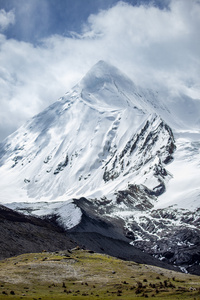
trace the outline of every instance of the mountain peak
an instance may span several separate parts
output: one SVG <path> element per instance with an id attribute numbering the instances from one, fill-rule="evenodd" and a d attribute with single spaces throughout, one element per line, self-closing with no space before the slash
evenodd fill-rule
<path id="1" fill-rule="evenodd" d="M 126 107 L 130 105 L 129 100 L 130 102 L 131 95 L 136 88 L 133 82 L 124 74 L 119 69 L 108 63 L 102 60 L 98 61 L 87 73 L 83 78 L 79 84 L 81 91 L 81 95 L 83 99 L 87 102 L 91 103 L 93 105 L 120 107 Z"/>
<path id="2" fill-rule="evenodd" d="M 86 87 L 90 88 L 90 87 L 100 83 L 100 82 L 102 83 L 105 81 L 110 82 L 112 77 L 116 75 L 117 70 L 119 74 L 119 71 L 114 67 L 106 62 L 102 60 L 101 60 L 95 64 L 86 74 L 82 80 L 81 83 Z"/>
<path id="3" fill-rule="evenodd" d="M 112 68 L 116 68 L 114 66 L 103 60 L 99 60 L 92 68 L 96 68 L 94 67 L 99 68 L 104 68 L 104 69 L 112 67 Z"/>
<path id="4" fill-rule="evenodd" d="M 116 72 L 116 71 L 120 72 L 119 71 L 116 67 L 109 63 L 103 60 L 99 60 L 88 72 L 86 75 L 87 76 L 89 74 L 97 74 L 95 75 L 99 74 L 100 75 L 101 71 L 103 74 L 107 74 L 111 73 L 112 74 Z"/>
<path id="5" fill-rule="evenodd" d="M 102 86 L 111 84 L 115 83 L 114 84 L 119 86 L 125 83 L 129 86 L 131 85 L 133 87 L 134 85 L 132 81 L 124 74 L 117 68 L 103 60 L 101 60 L 95 64 L 87 73 L 84 77 L 81 82 L 81 84 L 85 89 L 93 91 L 97 89 L 99 90 Z"/>

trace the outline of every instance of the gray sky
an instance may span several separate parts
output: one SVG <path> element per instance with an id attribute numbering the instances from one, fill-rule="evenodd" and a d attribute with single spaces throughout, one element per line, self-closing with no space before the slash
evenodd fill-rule
<path id="1" fill-rule="evenodd" d="M 166 93 L 167 97 L 184 93 L 193 98 L 200 99 L 200 32 L 200 0 L 190 0 L 142 1 L 136 0 L 123 1 L 111 0 L 0 0 L 0 141 L 23 124 L 26 120 L 42 110 L 60 97 L 83 77 L 86 72 L 100 59 L 105 60 L 119 68 L 129 76 L 137 84 Z"/>

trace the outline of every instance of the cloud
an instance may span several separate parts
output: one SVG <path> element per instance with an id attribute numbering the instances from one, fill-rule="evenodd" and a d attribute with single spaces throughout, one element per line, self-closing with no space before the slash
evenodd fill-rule
<path id="1" fill-rule="evenodd" d="M 199 83 L 200 73 L 200 41 L 199 37 L 200 19 L 200 2 L 196 0 L 171 0 L 169 8 L 161 9 L 152 5 L 132 6 L 126 3 L 121 2 L 109 9 L 90 16 L 87 23 L 83 25 L 81 34 L 75 33 L 68 37 L 54 35 L 42 41 L 36 47 L 32 44 L 12 39 L 8 40 L 2 33 L 0 37 L 0 96 L 1 108 L 0 115 L 0 140 L 19 126 L 32 116 L 56 100 L 81 79 L 84 75 L 98 60 L 103 59 L 117 66 L 129 76 L 138 84 L 148 88 L 152 88 L 173 95 L 182 92 L 190 96 L 200 99 L 200 87 Z"/>
<path id="2" fill-rule="evenodd" d="M 99 37 L 106 52 L 111 54 L 111 59 L 118 65 L 123 68 L 140 84 L 146 81 L 146 84 L 152 84 L 152 80 L 174 79 L 178 79 L 185 84 L 189 81 L 197 79 L 199 74 L 199 64 L 200 42 L 198 29 L 200 25 L 200 6 L 199 1 L 176 0 L 178 1 L 172 1 L 168 10 L 162 10 L 153 6 L 145 6 L 133 7 L 129 5 L 121 3 L 108 11 L 104 11 L 97 15 L 91 16 L 89 20 L 88 28 L 85 28 L 85 36 L 92 37 Z"/>
<path id="3" fill-rule="evenodd" d="M 13 11 L 6 12 L 4 9 L 1 9 L 0 12 L 0 31 L 4 31 L 8 26 L 12 24 L 12 26 L 15 22 L 15 16 Z"/>

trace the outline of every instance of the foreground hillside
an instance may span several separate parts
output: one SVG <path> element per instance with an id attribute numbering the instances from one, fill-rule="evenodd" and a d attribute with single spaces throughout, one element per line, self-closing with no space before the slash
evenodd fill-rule
<path id="1" fill-rule="evenodd" d="M 4 259 L 26 253 L 34 253 L 41 252 L 45 249 L 47 251 L 59 251 L 76 247 L 78 245 L 83 249 L 87 248 L 99 253 L 107 254 L 122 259 L 136 262 L 149 264 L 164 268 L 175 270 L 176 268 L 164 262 L 156 259 L 148 254 L 143 252 L 135 247 L 130 245 L 127 241 L 115 238 L 114 237 L 114 231 L 109 223 L 91 220 L 93 227 L 87 228 L 87 230 L 97 229 L 103 227 L 105 227 L 107 231 L 113 234 L 113 237 L 108 237 L 96 232 L 78 232 L 82 228 L 77 228 L 75 232 L 65 232 L 56 224 L 56 220 L 43 219 L 31 216 L 27 216 L 21 213 L 19 213 L 0 205 L 0 224 L 1 228 L 0 233 L 0 259 Z M 88 220 L 85 224 L 89 224 Z"/>
<path id="2" fill-rule="evenodd" d="M 179 273 L 152 266 L 140 264 L 128 261 L 124 261 L 105 255 L 97 254 L 87 250 L 77 248 L 60 252 L 46 252 L 35 254 L 25 254 L 20 256 L 7 259 L 0 262 L 0 299 L 80 299 L 118 299 L 121 295 L 121 299 L 141 299 L 145 298 L 168 299 L 200 299 L 200 278 L 197 276 Z"/>

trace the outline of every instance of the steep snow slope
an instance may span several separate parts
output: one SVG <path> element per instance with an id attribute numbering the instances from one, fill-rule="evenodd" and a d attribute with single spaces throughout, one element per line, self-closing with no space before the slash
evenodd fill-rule
<path id="1" fill-rule="evenodd" d="M 190 141 L 184 138 L 177 138 L 176 143 L 177 148 L 176 152 L 174 156 L 174 162 L 168 166 L 168 170 L 173 176 L 169 182 L 167 186 L 167 192 L 160 197 L 158 202 L 155 208 L 161 208 L 172 205 L 181 208 L 185 208 L 190 210 L 194 210 L 200 206 L 200 141 Z"/>
<path id="2" fill-rule="evenodd" d="M 0 201 L 5 202 L 18 201 L 55 200 L 64 195 L 64 199 L 81 196 L 88 196 L 92 194 L 103 195 L 108 190 L 113 191 L 118 182 L 113 182 L 111 186 L 103 180 L 104 169 L 106 164 L 112 157 L 117 149 L 118 153 L 123 150 L 126 144 L 143 125 L 149 115 L 146 108 L 145 99 L 138 96 L 134 84 L 116 69 L 103 62 L 99 62 L 83 79 L 78 85 L 57 102 L 32 119 L 6 140 L 1 147 L 1 172 L 2 176 Z M 121 179 L 119 184 L 123 186 L 126 181 Z"/>

